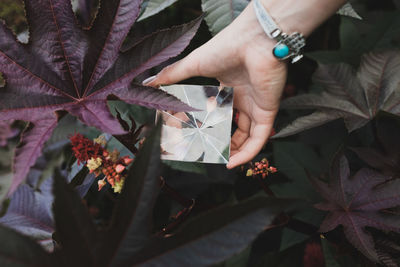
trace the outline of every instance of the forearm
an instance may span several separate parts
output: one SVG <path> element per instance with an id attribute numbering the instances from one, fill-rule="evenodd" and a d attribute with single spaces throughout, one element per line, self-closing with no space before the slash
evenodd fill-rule
<path id="1" fill-rule="evenodd" d="M 348 1 L 344 0 L 270 0 L 261 0 L 261 2 L 280 27 L 283 31 L 288 33 L 296 31 L 301 33 L 307 36 L 334 13 L 343 5 Z"/>

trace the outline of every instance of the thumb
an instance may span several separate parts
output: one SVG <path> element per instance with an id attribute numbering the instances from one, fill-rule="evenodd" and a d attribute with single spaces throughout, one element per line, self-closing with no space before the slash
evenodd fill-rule
<path id="1" fill-rule="evenodd" d="M 195 76 L 202 76 L 199 72 L 200 57 L 198 55 L 198 49 L 196 49 L 186 57 L 175 63 L 166 67 L 159 73 L 155 76 L 149 78 L 143 81 L 143 85 L 155 87 L 162 85 L 173 84 L 178 82 L 189 78 Z"/>

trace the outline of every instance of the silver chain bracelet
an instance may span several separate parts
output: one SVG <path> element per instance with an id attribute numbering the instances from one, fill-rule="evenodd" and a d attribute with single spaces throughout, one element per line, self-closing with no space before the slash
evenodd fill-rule
<path id="1" fill-rule="evenodd" d="M 283 32 L 268 13 L 261 3 L 257 0 L 253 0 L 253 4 L 257 18 L 262 27 L 267 35 L 272 39 L 276 40 L 277 42 L 272 51 L 273 55 L 280 60 L 285 60 L 290 58 L 292 63 L 299 61 L 303 57 L 302 53 L 302 49 L 306 44 L 304 36 L 301 33 L 295 32 L 289 35 Z"/>

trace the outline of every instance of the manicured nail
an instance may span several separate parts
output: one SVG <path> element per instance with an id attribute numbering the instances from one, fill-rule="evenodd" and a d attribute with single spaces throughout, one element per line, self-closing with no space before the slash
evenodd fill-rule
<path id="1" fill-rule="evenodd" d="M 141 83 L 144 85 L 146 85 L 152 82 L 156 77 L 156 75 L 155 75 L 153 76 L 152 76 L 146 79 Z"/>

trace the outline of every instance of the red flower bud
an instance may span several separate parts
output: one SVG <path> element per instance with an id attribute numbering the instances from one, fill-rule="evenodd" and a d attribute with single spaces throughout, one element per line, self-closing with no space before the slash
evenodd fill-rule
<path id="1" fill-rule="evenodd" d="M 115 167 L 115 171 L 118 173 L 122 173 L 125 169 L 125 166 L 121 165 L 123 164 L 119 164 Z"/>

